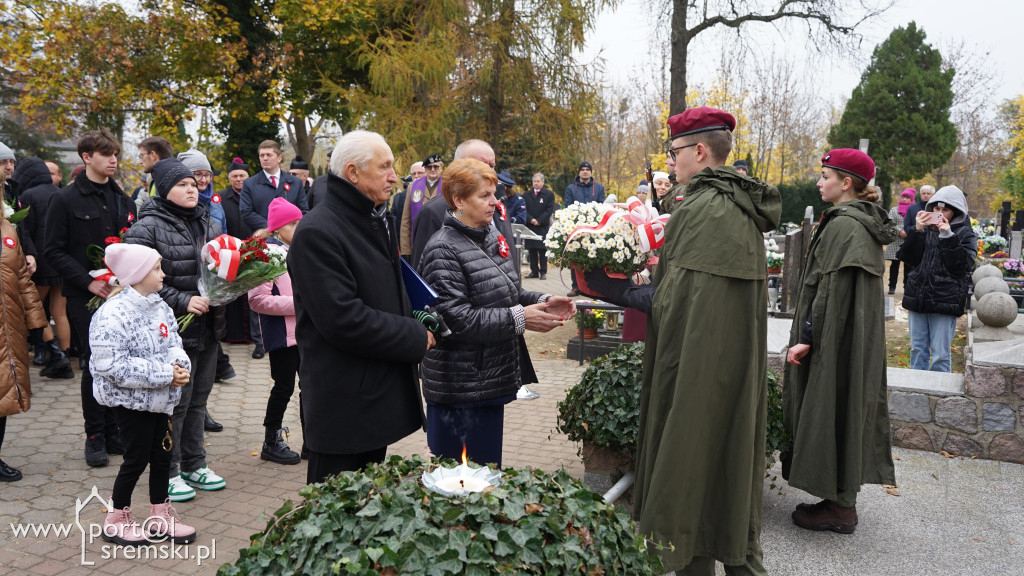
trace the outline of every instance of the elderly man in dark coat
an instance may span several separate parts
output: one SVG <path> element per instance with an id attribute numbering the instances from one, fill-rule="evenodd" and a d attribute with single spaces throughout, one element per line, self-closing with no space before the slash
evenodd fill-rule
<path id="1" fill-rule="evenodd" d="M 668 119 L 671 137 L 670 160 L 678 182 L 687 186 L 686 195 L 674 209 L 665 230 L 665 239 L 653 284 L 637 287 L 624 280 L 614 281 L 598 270 L 586 272 L 587 285 L 605 295 L 605 300 L 637 308 L 649 315 L 640 413 L 634 509 L 641 533 L 666 546 L 657 552 L 668 570 L 687 575 L 714 575 L 716 559 L 729 575 L 764 575 L 760 542 L 767 404 L 766 355 L 767 311 L 764 302 L 766 283 L 763 233 L 779 226 L 782 199 L 777 189 L 723 166 L 731 150 L 735 118 L 725 111 L 703 107 L 690 109 Z"/>
<path id="2" fill-rule="evenodd" d="M 534 233 L 542 237 L 546 236 L 550 226 L 550 220 L 556 208 L 554 193 L 545 184 L 545 177 L 541 172 L 532 176 L 532 189 L 523 195 L 526 208 L 526 227 Z M 546 279 L 547 265 L 546 249 L 542 240 L 525 240 L 524 246 L 529 252 L 530 273 L 526 278 L 535 278 Z"/>
<path id="3" fill-rule="evenodd" d="M 296 314 L 296 338 L 301 357 L 302 406 L 305 416 L 305 439 L 309 452 L 308 483 L 320 482 L 328 476 L 384 460 L 387 446 L 423 427 L 424 415 L 415 368 L 435 340 L 425 327 L 411 316 L 411 305 L 402 280 L 397 228 L 386 210 L 391 188 L 398 180 L 393 168 L 394 156 L 381 135 L 357 129 L 342 136 L 332 154 L 326 195 L 318 200 L 318 209 L 307 214 L 295 234 L 288 257 Z"/>

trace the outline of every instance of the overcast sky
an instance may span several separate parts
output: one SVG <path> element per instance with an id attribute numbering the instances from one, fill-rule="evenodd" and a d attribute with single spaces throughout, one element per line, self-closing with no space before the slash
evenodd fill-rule
<path id="1" fill-rule="evenodd" d="M 897 5 L 863 29 L 864 40 L 858 56 L 826 61 L 809 54 L 802 27 L 790 27 L 781 31 L 767 24 L 747 24 L 744 33 L 756 35 L 756 51 L 767 57 L 774 50 L 804 65 L 807 79 L 820 85 L 821 95 L 837 103 L 848 97 L 858 82 L 875 46 L 885 39 L 893 29 L 914 21 L 924 30 L 931 45 L 940 49 L 951 42 L 964 40 L 976 54 L 988 53 L 988 62 L 996 71 L 995 101 L 1000 101 L 1024 93 L 1024 62 L 1021 57 L 1022 23 L 1024 19 L 1024 0 L 975 0 L 969 3 L 955 0 L 897 0 Z M 611 83 L 628 84 L 631 78 L 639 76 L 644 63 L 659 59 L 651 56 L 650 29 L 657 25 L 665 38 L 669 23 L 667 19 L 656 23 L 650 13 L 650 0 L 623 0 L 619 9 L 601 14 L 585 53 L 587 58 L 594 58 L 600 49 L 606 62 L 606 80 Z M 691 83 L 710 80 L 724 41 L 730 41 L 729 33 L 717 33 L 700 39 L 691 48 L 689 62 Z M 648 64 L 647 71 L 661 68 Z"/>

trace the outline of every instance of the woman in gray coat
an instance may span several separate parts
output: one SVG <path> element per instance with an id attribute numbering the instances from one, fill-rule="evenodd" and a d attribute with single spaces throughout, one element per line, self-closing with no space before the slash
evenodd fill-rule
<path id="1" fill-rule="evenodd" d="M 525 330 L 546 332 L 575 315 L 575 304 L 571 299 L 521 290 L 518 269 L 509 242 L 491 222 L 498 203 L 494 193 L 498 177 L 489 166 L 475 159 L 459 159 L 448 166 L 442 177 L 445 184 L 442 193 L 449 208 L 442 227 L 431 239 L 425 248 L 420 264 L 423 277 L 438 293 L 436 306 L 453 332 L 427 353 L 421 364 L 423 394 L 427 403 L 427 428 L 428 444 L 435 455 L 459 459 L 464 446 L 471 461 L 500 464 L 504 405 L 514 400 L 521 381 L 519 350 Z"/>

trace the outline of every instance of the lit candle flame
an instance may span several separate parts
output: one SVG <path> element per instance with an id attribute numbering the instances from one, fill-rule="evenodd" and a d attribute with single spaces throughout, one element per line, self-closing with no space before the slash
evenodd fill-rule
<path id="1" fill-rule="evenodd" d="M 467 466 L 467 449 L 465 444 L 464 443 L 461 457 L 462 463 L 463 466 Z"/>

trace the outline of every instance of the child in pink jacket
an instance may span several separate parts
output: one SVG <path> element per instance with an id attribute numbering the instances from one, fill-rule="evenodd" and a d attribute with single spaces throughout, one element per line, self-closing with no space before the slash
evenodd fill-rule
<path id="1" fill-rule="evenodd" d="M 283 428 L 283 418 L 289 401 L 293 393 L 300 363 L 299 351 L 295 338 L 295 324 L 296 320 L 290 276 L 286 273 L 272 281 L 265 283 L 249 291 L 249 304 L 252 310 L 258 313 L 264 348 L 269 353 L 271 373 L 274 383 L 269 397 L 264 422 L 265 430 L 265 441 L 262 448 L 261 459 L 284 464 L 298 464 L 301 459 L 299 454 L 291 450 L 282 437 L 287 428 Z M 267 229 L 284 245 L 271 244 L 271 249 L 286 251 L 302 215 L 300 209 L 283 198 L 276 198 L 269 204 Z"/>

